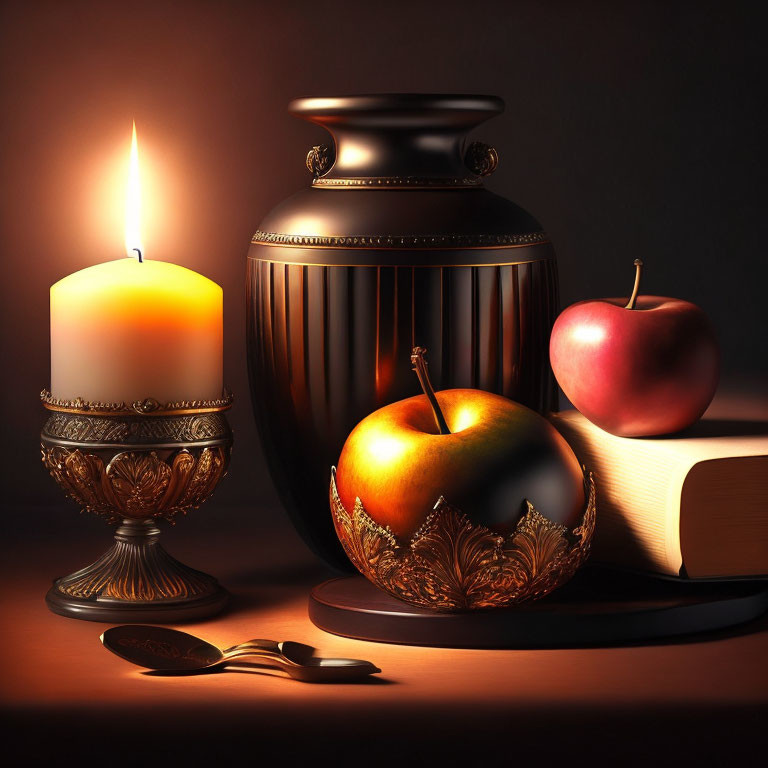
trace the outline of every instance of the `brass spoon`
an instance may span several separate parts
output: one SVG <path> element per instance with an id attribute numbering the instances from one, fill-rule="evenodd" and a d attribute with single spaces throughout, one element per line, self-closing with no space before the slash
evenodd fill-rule
<path id="1" fill-rule="evenodd" d="M 141 625 L 122 625 L 105 630 L 100 639 L 106 648 L 126 660 L 148 669 L 170 671 L 198 671 L 236 659 L 253 658 L 266 665 L 280 668 L 293 678 L 305 682 L 329 682 L 350 680 L 381 672 L 369 661 L 340 658 L 321 658 L 313 656 L 314 648 L 290 641 L 275 642 L 271 640 L 255 639 L 222 650 L 193 635 L 164 627 Z"/>

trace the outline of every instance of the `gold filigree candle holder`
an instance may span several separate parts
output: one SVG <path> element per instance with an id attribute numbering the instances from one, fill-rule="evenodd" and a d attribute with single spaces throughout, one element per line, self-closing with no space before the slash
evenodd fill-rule
<path id="1" fill-rule="evenodd" d="M 332 467 L 330 490 L 330 503 L 335 530 L 349 559 L 368 580 L 391 595 L 412 605 L 445 612 L 507 607 L 521 602 L 539 599 L 569 580 L 588 557 L 594 529 L 596 509 L 594 481 L 590 472 L 585 478 L 587 504 L 580 524 L 572 530 L 551 521 L 538 512 L 530 500 L 514 531 L 505 536 L 471 522 L 467 516 L 440 497 L 431 513 L 409 542 L 402 544 L 389 528 L 381 526 L 371 518 L 358 497 L 351 513 L 343 506 L 336 487 L 335 471 Z"/>
<path id="2" fill-rule="evenodd" d="M 88 620 L 114 622 L 170 622 L 203 618 L 222 610 L 229 596 L 215 578 L 186 566 L 169 555 L 158 542 L 160 531 L 155 522 L 161 517 L 173 523 L 177 517 L 202 504 L 225 474 L 234 440 L 224 412 L 231 406 L 232 397 L 227 393 L 219 400 L 160 403 L 150 398 L 132 403 L 90 403 L 82 400 L 60 401 L 44 390 L 40 398 L 50 413 L 41 433 L 42 461 L 64 492 L 85 510 L 106 518 L 110 522 L 120 522 L 113 546 L 92 565 L 55 581 L 46 598 L 49 609 L 58 614 Z"/>

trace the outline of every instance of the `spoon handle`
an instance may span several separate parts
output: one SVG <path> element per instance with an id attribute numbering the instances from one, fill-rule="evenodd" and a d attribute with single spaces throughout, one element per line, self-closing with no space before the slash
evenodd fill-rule
<path id="1" fill-rule="evenodd" d="M 280 655 L 257 649 L 250 649 L 244 648 L 224 653 L 221 661 L 228 661 L 236 659 L 248 657 L 262 659 L 266 661 L 270 661 L 282 667 L 288 664 Z"/>
<path id="2" fill-rule="evenodd" d="M 278 642 L 272 640 L 262 639 L 252 639 L 240 644 L 228 648 L 223 651 L 224 654 L 228 654 L 235 651 L 249 649 L 258 650 L 271 653 L 278 655 L 282 655 L 282 653 Z"/>

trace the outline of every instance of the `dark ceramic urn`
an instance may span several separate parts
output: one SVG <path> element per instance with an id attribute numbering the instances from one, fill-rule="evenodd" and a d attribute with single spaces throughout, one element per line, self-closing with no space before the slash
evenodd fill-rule
<path id="1" fill-rule="evenodd" d="M 352 427 L 373 410 L 421 391 L 411 367 L 410 350 L 416 344 L 427 348 L 430 375 L 436 389 L 471 387 L 499 393 L 543 413 L 553 405 L 554 389 L 548 358 L 549 334 L 557 312 L 558 286 L 554 251 L 539 223 L 518 205 L 484 188 L 483 180 L 499 162 L 495 148 L 468 139 L 469 132 L 504 109 L 502 100 L 493 96 L 391 94 L 298 99 L 288 106 L 292 114 L 327 128 L 334 141 L 312 148 L 306 158 L 313 182 L 269 213 L 253 236 L 247 259 L 247 320 L 249 368 L 253 405 L 272 477 L 296 528 L 314 552 L 338 569 L 351 568 L 334 532 L 328 499 L 330 472 Z"/>

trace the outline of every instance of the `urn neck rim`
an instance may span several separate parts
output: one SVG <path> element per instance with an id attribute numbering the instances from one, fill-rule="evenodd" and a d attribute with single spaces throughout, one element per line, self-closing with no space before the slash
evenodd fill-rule
<path id="1" fill-rule="evenodd" d="M 499 160 L 494 149 L 488 148 L 491 154 L 484 163 L 477 164 L 476 152 L 468 157 L 467 152 L 480 144 L 467 145 L 467 133 L 487 120 L 503 111 L 504 102 L 496 96 L 453 94 L 380 94 L 370 95 L 302 98 L 289 103 L 289 111 L 294 115 L 324 127 L 333 137 L 334 147 L 319 145 L 311 150 L 307 160 L 308 167 L 315 175 L 330 180 L 380 179 L 407 178 L 460 181 L 490 173 Z"/>
<path id="2" fill-rule="evenodd" d="M 381 93 L 322 97 L 303 97 L 292 100 L 288 107 L 289 112 L 295 116 L 322 124 L 335 122 L 339 119 L 352 121 L 359 119 L 375 121 L 377 117 L 390 125 L 399 120 L 405 124 L 420 118 L 434 125 L 436 121 L 442 124 L 462 124 L 475 125 L 503 112 L 505 104 L 501 98 L 494 95 L 472 94 Z"/>

